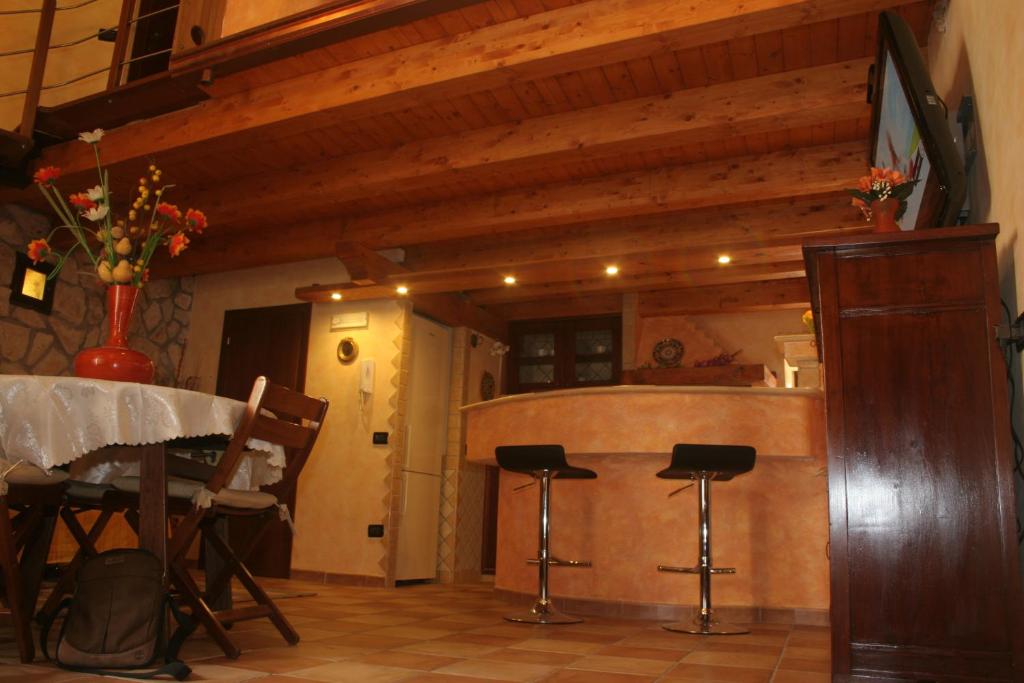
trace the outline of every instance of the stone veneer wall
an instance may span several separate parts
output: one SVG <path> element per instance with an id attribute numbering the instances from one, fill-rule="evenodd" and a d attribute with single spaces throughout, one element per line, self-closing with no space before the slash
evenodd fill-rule
<path id="1" fill-rule="evenodd" d="M 0 374 L 72 375 L 72 358 L 82 349 L 98 345 L 105 339 L 105 292 L 91 273 L 91 266 L 84 256 L 67 262 L 59 275 L 52 311 L 47 315 L 9 303 L 10 290 L 9 285 L 17 251 L 24 250 L 29 240 L 47 235 L 51 224 L 45 216 L 15 205 L 0 206 Z M 140 294 L 130 334 L 130 345 L 152 358 L 156 364 L 156 384 L 172 386 L 178 385 L 178 369 L 188 334 L 194 279 L 190 277 L 177 280 L 159 280 L 148 283 Z"/>

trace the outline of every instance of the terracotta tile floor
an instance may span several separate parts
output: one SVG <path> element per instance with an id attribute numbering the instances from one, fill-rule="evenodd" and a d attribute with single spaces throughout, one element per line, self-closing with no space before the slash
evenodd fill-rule
<path id="1" fill-rule="evenodd" d="M 644 683 L 653 681 L 719 683 L 823 683 L 829 680 L 828 630 L 820 627 L 755 624 L 750 635 L 710 638 L 664 632 L 655 622 L 589 618 L 583 624 L 546 627 L 514 624 L 501 619 L 512 608 L 488 586 L 417 585 L 390 590 L 267 580 L 268 588 L 288 592 L 315 591 L 316 596 L 279 599 L 279 603 L 302 637 L 302 643 L 289 648 L 266 620 L 240 623 L 230 633 L 244 653 L 238 660 L 226 659 L 200 629 L 186 644 L 182 656 L 194 670 L 190 680 L 205 680 L 298 683 L 302 681 L 471 683 L 475 681 L 543 681 L 553 683 Z M 18 665 L 9 631 L 0 629 L 0 682 L 64 681 L 92 677 L 61 671 L 45 663 Z"/>

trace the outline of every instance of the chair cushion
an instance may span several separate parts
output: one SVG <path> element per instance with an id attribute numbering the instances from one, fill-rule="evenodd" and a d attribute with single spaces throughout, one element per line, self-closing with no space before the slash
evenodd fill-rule
<path id="1" fill-rule="evenodd" d="M 272 494 L 260 491 L 247 491 L 225 488 L 214 496 L 213 502 L 218 505 L 248 509 L 265 509 L 277 504 L 277 498 Z M 191 499 L 196 492 L 203 487 L 202 483 L 190 480 L 169 477 L 167 483 L 168 495 L 173 498 Z M 117 478 L 112 482 L 113 486 L 119 490 L 134 493 L 139 493 L 139 477 L 127 476 Z"/>
<path id="2" fill-rule="evenodd" d="M 68 479 L 68 473 L 58 469 L 53 469 L 48 472 L 34 465 L 23 462 L 9 471 L 5 479 L 11 484 L 28 486 L 53 485 L 62 483 Z M 6 470 L 12 466 L 0 458 L 0 471 Z"/>

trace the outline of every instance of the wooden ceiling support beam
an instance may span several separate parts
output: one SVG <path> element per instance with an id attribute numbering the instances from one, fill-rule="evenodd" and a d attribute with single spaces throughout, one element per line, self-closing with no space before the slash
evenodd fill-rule
<path id="1" fill-rule="evenodd" d="M 472 303 L 465 296 L 457 294 L 419 294 L 410 296 L 414 312 L 421 314 L 453 327 L 464 326 L 482 333 L 494 339 L 504 342 L 508 342 L 508 325 L 505 319 Z"/>
<path id="2" fill-rule="evenodd" d="M 559 263 L 567 259 L 601 259 L 660 250 L 670 251 L 700 246 L 709 249 L 727 250 L 737 245 L 767 245 L 786 238 L 795 242 L 818 235 L 856 233 L 872 229 L 858 210 L 850 206 L 846 193 L 816 198 L 765 203 L 732 205 L 649 216 L 641 216 L 564 226 L 555 231 L 545 227 L 517 232 L 513 235 L 480 235 L 470 240 L 462 239 L 405 246 L 405 264 L 421 278 L 433 273 L 486 270 L 496 273 L 509 272 L 532 264 Z"/>
<path id="3" fill-rule="evenodd" d="M 403 266 L 388 259 L 376 252 L 360 244 L 344 241 L 338 241 L 335 246 L 335 254 L 345 267 L 349 274 L 352 284 L 363 286 L 379 284 L 385 282 L 389 276 L 402 274 L 408 272 Z"/>
<path id="4" fill-rule="evenodd" d="M 205 193 L 200 187 L 193 190 L 208 212 L 224 224 L 298 202 L 311 209 L 310 202 L 337 203 L 500 173 L 520 172 L 542 163 L 576 162 L 697 143 L 712 144 L 738 136 L 812 126 L 871 113 L 865 99 L 867 69 L 872 60 L 862 59 L 682 91 L 532 119 L 408 144 L 396 149 L 384 149 L 327 160 L 322 159 L 301 168 L 229 181 Z"/>
<path id="5" fill-rule="evenodd" d="M 648 275 L 604 277 L 595 279 L 527 286 L 506 287 L 472 292 L 469 298 L 475 303 L 482 306 L 562 297 L 586 295 L 592 293 L 627 292 L 693 287 L 787 279 L 805 276 L 803 260 L 751 266 L 728 266 L 688 272 L 678 271 Z"/>
<path id="6" fill-rule="evenodd" d="M 712 1 L 681 3 L 664 0 L 594 0 L 416 45 L 318 71 L 229 96 L 208 100 L 191 108 L 109 130 L 103 151 L 107 165 L 157 155 L 181 147 L 207 148 L 213 141 L 253 140 L 253 133 L 268 137 L 313 129 L 327 117 L 336 121 L 371 116 L 470 92 L 478 92 L 557 74 L 752 35 L 903 4 L 911 0 L 749 0 L 741 4 Z M 68 174 L 90 168 L 94 162 L 89 146 L 74 142 L 48 148 L 40 160 L 40 165 L 58 165 Z"/>
<path id="7" fill-rule="evenodd" d="M 486 306 L 485 309 L 509 321 L 605 315 L 617 314 L 623 310 L 623 295 L 616 293 L 576 296 Z"/>
<path id="8" fill-rule="evenodd" d="M 753 312 L 786 309 L 808 309 L 810 299 L 807 279 L 802 277 L 767 282 L 745 283 L 645 292 L 639 294 L 638 314 L 642 317 L 727 313 Z"/>
<path id="9" fill-rule="evenodd" d="M 351 239 L 375 248 L 390 247 L 606 219 L 655 214 L 736 203 L 777 200 L 820 195 L 842 190 L 866 170 L 867 146 L 861 141 L 794 150 L 613 175 L 602 177 L 352 217 L 345 230 Z"/>

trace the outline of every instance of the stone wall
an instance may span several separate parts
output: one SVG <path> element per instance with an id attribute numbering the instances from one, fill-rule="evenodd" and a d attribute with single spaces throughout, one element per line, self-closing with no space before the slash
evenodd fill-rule
<path id="1" fill-rule="evenodd" d="M 47 315 L 9 303 L 10 283 L 16 251 L 24 250 L 29 240 L 47 235 L 50 228 L 48 217 L 18 206 L 0 206 L 0 374 L 71 375 L 73 357 L 79 350 L 101 344 L 106 337 L 105 294 L 85 257 L 66 263 L 59 276 L 51 314 Z M 177 386 L 179 365 L 188 335 L 194 278 L 183 278 L 179 280 L 160 280 L 147 283 L 140 295 L 129 337 L 131 346 L 152 358 L 156 364 L 156 384 Z"/>

